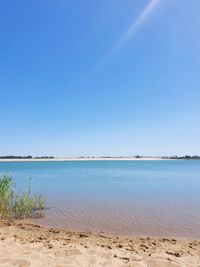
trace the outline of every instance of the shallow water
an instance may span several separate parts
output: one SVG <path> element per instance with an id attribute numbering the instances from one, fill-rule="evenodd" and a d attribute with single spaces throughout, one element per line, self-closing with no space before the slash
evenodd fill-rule
<path id="1" fill-rule="evenodd" d="M 120 234 L 137 235 L 175 236 L 200 238 L 200 161 L 196 160 L 176 160 L 172 161 L 164 160 L 162 161 L 82 161 L 42 162 L 0 162 L 0 173 L 6 172 L 11 174 L 19 187 L 23 189 L 27 184 L 28 177 L 32 177 L 32 187 L 34 192 L 41 192 L 47 199 L 47 209 L 45 218 L 38 221 L 48 225 L 81 230 L 94 230 L 103 231 Z"/>

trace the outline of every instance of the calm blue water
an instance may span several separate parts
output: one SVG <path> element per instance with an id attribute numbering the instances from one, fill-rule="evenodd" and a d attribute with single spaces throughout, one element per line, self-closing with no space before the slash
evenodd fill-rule
<path id="1" fill-rule="evenodd" d="M 48 208 L 45 219 L 40 220 L 40 222 L 54 226 L 65 226 L 72 229 L 91 230 L 100 230 L 122 234 L 145 235 L 164 235 L 194 237 L 200 237 L 200 161 L 193 161 L 178 160 L 174 161 L 73 161 L 51 162 L 0 162 L 0 173 L 6 172 L 12 175 L 18 186 L 22 189 L 26 187 L 28 178 L 32 177 L 32 185 L 33 191 L 42 193 L 46 197 Z"/>

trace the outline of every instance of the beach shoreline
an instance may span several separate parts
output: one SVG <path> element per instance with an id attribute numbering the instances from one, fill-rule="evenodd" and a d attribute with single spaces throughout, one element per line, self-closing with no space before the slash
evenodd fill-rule
<path id="1" fill-rule="evenodd" d="M 41 162 L 39 161 L 44 162 L 48 161 L 52 162 L 72 161 L 159 161 L 174 160 L 176 159 L 172 159 L 166 158 L 168 159 L 157 157 L 143 157 L 139 158 L 131 157 L 87 157 L 81 158 L 83 157 L 64 157 L 62 158 L 43 158 L 21 159 L 0 159 L 0 162 Z"/>
<path id="2" fill-rule="evenodd" d="M 62 267 L 67 266 L 80 266 L 84 267 L 91 266 L 113 266 L 154 267 L 199 266 L 200 262 L 200 240 L 173 238 L 135 237 L 124 237 L 98 232 L 85 232 L 71 231 L 61 228 L 51 228 L 30 222 L 29 220 L 21 220 L 10 222 L 8 221 L 0 222 L 0 249 L 1 253 L 0 262 L 0 267 L 13 266 L 27 267 L 35 266 L 40 267 L 50 266 L 54 267 L 58 266 Z"/>

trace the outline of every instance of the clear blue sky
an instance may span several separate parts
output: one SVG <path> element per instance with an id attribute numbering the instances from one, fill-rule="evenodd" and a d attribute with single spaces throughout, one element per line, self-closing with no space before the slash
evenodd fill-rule
<path id="1" fill-rule="evenodd" d="M 0 2 L 0 154 L 21 154 L 67 156 L 92 155 L 133 155 L 138 154 L 147 155 L 200 154 L 200 0 L 143 0 L 137 1 L 125 0 L 56 0 L 11 0 Z"/>

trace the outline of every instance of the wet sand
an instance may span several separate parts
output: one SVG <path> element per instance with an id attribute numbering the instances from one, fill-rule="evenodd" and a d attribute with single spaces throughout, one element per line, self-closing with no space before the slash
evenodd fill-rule
<path id="1" fill-rule="evenodd" d="M 200 240 L 167 238 L 139 237 L 120 237 L 99 232 L 80 232 L 70 231 L 63 229 L 45 227 L 34 223 L 27 221 L 4 222 L 0 222 L 0 267 L 10 267 L 14 266 L 23 267 L 33 266 L 38 267 L 52 266 L 50 267 L 83 266 L 83 267 L 90 266 L 109 266 L 158 267 L 174 267 L 178 266 L 187 267 L 192 266 L 196 267 L 200 266 Z"/>

